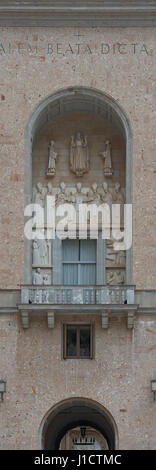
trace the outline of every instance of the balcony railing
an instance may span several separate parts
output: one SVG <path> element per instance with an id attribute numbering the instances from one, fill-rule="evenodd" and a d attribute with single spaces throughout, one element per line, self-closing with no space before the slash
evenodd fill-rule
<path id="1" fill-rule="evenodd" d="M 23 305 L 28 304 L 53 305 L 72 305 L 76 304 L 89 305 L 105 305 L 134 304 L 134 293 L 135 289 L 134 286 L 129 286 L 125 285 L 121 286 L 107 286 L 109 285 L 101 286 L 66 286 L 62 285 L 58 286 L 22 286 L 21 291 L 21 302 Z"/>

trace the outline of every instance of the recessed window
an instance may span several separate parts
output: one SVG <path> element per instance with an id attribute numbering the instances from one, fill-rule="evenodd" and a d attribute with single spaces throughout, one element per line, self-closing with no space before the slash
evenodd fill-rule
<path id="1" fill-rule="evenodd" d="M 69 325 L 64 325 L 64 359 L 71 358 L 77 358 L 81 359 L 86 358 L 91 359 L 93 355 L 92 346 L 92 325 L 77 325 L 67 324 Z"/>
<path id="2" fill-rule="evenodd" d="M 67 239 L 63 241 L 62 245 L 63 249 L 63 284 L 68 285 L 92 285 L 96 284 L 96 240 L 89 239 L 85 240 L 77 240 Z"/>

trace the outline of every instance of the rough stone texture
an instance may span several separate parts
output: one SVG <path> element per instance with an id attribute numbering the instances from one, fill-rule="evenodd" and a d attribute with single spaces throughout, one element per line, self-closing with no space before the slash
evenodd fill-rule
<path id="1" fill-rule="evenodd" d="M 28 331 L 23 330 L 16 317 L 2 316 L 0 333 L 1 361 L 1 376 L 7 379 L 7 392 L 4 397 L 4 401 L 1 405 L 1 423 L 0 435 L 1 449 L 38 449 L 40 427 L 43 417 L 51 407 L 60 401 L 70 397 L 86 397 L 97 401 L 108 409 L 116 422 L 119 434 L 119 449 L 156 449 L 155 412 L 156 403 L 150 390 L 150 380 L 155 377 L 156 324 L 156 320 L 150 320 L 146 317 L 140 316 L 136 323 L 134 331 L 128 331 L 123 319 L 111 319 L 109 330 L 101 330 L 101 319 L 89 317 L 87 321 L 92 321 L 95 325 L 95 358 L 91 360 L 63 360 L 61 351 L 62 327 L 63 321 L 82 321 L 82 316 L 70 317 L 61 316 L 56 318 L 54 330 L 48 330 L 45 317 L 31 317 L 31 327 Z M 9 359 L 6 374 L 6 355 Z"/>
<path id="2" fill-rule="evenodd" d="M 1 49 L 1 77 L 1 93 L 3 97 L 1 103 L 2 115 L 0 140 L 1 146 L 1 181 L 0 190 L 2 198 L 0 250 L 1 262 L 1 288 L 10 287 L 17 288 L 23 281 L 23 211 L 24 153 L 24 130 L 31 113 L 40 100 L 57 90 L 78 84 L 101 90 L 114 98 L 125 110 L 132 126 L 133 136 L 133 215 L 134 220 L 133 231 L 133 282 L 140 288 L 155 288 L 156 269 L 154 240 L 155 234 L 155 138 L 154 119 L 155 107 L 154 74 L 155 52 L 155 43 L 152 37 L 152 30 L 96 30 L 81 30 L 82 40 L 89 44 L 93 51 L 73 55 L 69 49 L 68 43 L 74 46 L 77 42 L 75 36 L 77 29 L 62 30 L 28 29 L 9 29 L 1 28 L 1 40 L 6 53 Z M 127 44 L 127 54 L 113 53 L 113 44 L 120 43 Z M 109 54 L 100 54 L 100 45 L 104 42 L 111 45 L 111 50 Z M 32 47 L 38 46 L 39 54 L 29 53 L 25 50 L 29 42 Z M 54 54 L 46 54 L 48 43 L 54 43 Z M 63 50 L 63 55 L 56 53 L 56 43 L 61 45 L 58 50 Z M 148 53 L 142 51 L 142 44 L 146 44 Z M 9 42 L 12 46 L 12 52 L 7 53 Z M 135 55 L 132 44 L 137 43 Z"/>
<path id="3" fill-rule="evenodd" d="M 155 210 L 156 205 L 155 178 L 156 167 L 155 154 L 155 30 L 119 29 L 108 30 L 98 29 L 80 29 L 81 39 L 92 48 L 92 54 L 85 47 L 78 55 L 77 29 L 27 29 L 1 28 L 1 58 L 1 122 L 0 126 L 1 166 L 0 194 L 1 202 L 0 249 L 0 284 L 2 289 L 18 289 L 23 280 L 24 262 L 23 208 L 24 204 L 24 135 L 27 122 L 34 109 L 43 98 L 63 88 L 77 85 L 86 86 L 100 90 L 114 98 L 123 107 L 132 127 L 133 139 L 133 283 L 140 289 L 156 289 Z M 31 318 L 31 328 L 24 331 L 17 316 L 10 314 L 1 313 L 0 332 L 0 377 L 7 380 L 7 392 L 0 407 L 1 417 L 0 440 L 1 449 L 31 449 L 38 448 L 38 437 L 41 421 L 49 409 L 59 401 L 74 396 L 87 397 L 96 400 L 107 408 L 115 419 L 119 433 L 119 445 L 121 449 L 156 449 L 155 416 L 154 412 L 156 403 L 150 390 L 150 380 L 155 377 L 156 323 L 153 315 L 137 317 L 134 330 L 127 330 L 126 320 L 111 319 L 109 330 L 101 329 L 101 318 L 95 317 L 95 360 L 61 360 L 62 321 L 67 321 L 68 317 L 56 316 L 56 324 L 54 329 L 47 329 L 47 320 L 44 316 Z M 110 44 L 110 53 L 101 54 L 101 43 Z M 47 54 L 48 43 L 54 44 L 54 54 Z M 127 44 L 118 50 L 118 44 Z M 148 293 L 148 306 L 150 306 L 150 294 Z M 146 44 L 148 55 L 142 45 Z M 37 45 L 39 53 L 34 53 Z M 69 47 L 70 42 L 74 52 Z M 77 317 L 78 322 L 83 317 Z"/>

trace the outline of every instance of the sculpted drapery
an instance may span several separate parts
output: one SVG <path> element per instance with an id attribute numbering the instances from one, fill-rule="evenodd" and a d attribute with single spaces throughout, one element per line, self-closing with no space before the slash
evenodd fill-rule
<path id="1" fill-rule="evenodd" d="M 80 133 L 79 131 L 76 135 L 75 141 L 73 135 L 71 136 L 70 153 L 70 170 L 78 176 L 81 176 L 89 170 L 89 156 L 88 149 L 87 136 L 83 137 L 82 138 Z"/>

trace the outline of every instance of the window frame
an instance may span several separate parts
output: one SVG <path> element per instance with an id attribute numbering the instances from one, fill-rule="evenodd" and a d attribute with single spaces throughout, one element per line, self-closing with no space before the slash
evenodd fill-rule
<path id="1" fill-rule="evenodd" d="M 96 284 L 94 285 L 106 285 L 106 240 L 102 239 L 102 234 L 100 231 L 99 236 L 96 240 L 97 240 L 96 261 Z M 63 253 L 62 242 L 63 240 L 61 239 L 56 235 L 53 241 L 53 274 L 52 272 L 53 280 L 53 285 L 64 285 L 63 282 Z M 73 287 L 77 285 L 71 284 L 72 288 Z"/>
<path id="2" fill-rule="evenodd" d="M 79 255 L 78 260 L 73 260 L 75 261 L 69 259 L 68 261 L 64 261 L 63 256 L 62 259 L 62 265 L 63 271 L 62 275 L 63 279 L 63 285 L 70 285 L 74 286 L 76 285 L 80 286 L 85 285 L 96 285 L 97 271 L 97 240 L 95 239 L 96 244 L 95 249 L 96 256 L 95 261 L 84 261 L 80 259 L 81 245 L 81 241 L 83 241 L 83 239 L 79 239 L 78 236 L 75 240 L 79 241 L 78 242 L 78 251 Z M 82 284 L 81 279 L 81 267 L 84 265 L 91 265 L 95 266 L 95 282 L 92 284 Z M 71 284 L 66 284 L 64 278 L 64 265 L 72 265 L 72 264 L 77 266 L 77 283 Z M 63 247 L 63 242 L 67 240 L 66 239 L 62 241 L 62 249 Z M 89 238 L 85 240 L 88 240 L 89 242 L 90 238 Z"/>
<path id="3" fill-rule="evenodd" d="M 89 323 L 74 323 L 70 322 L 68 323 L 64 323 L 63 326 L 63 359 L 93 359 L 93 324 Z M 87 326 L 90 330 L 90 352 L 89 356 L 84 356 L 80 355 L 80 328 L 84 327 Z M 67 355 L 67 328 L 71 326 L 76 328 L 76 352 L 77 352 L 76 356 L 71 356 Z"/>

